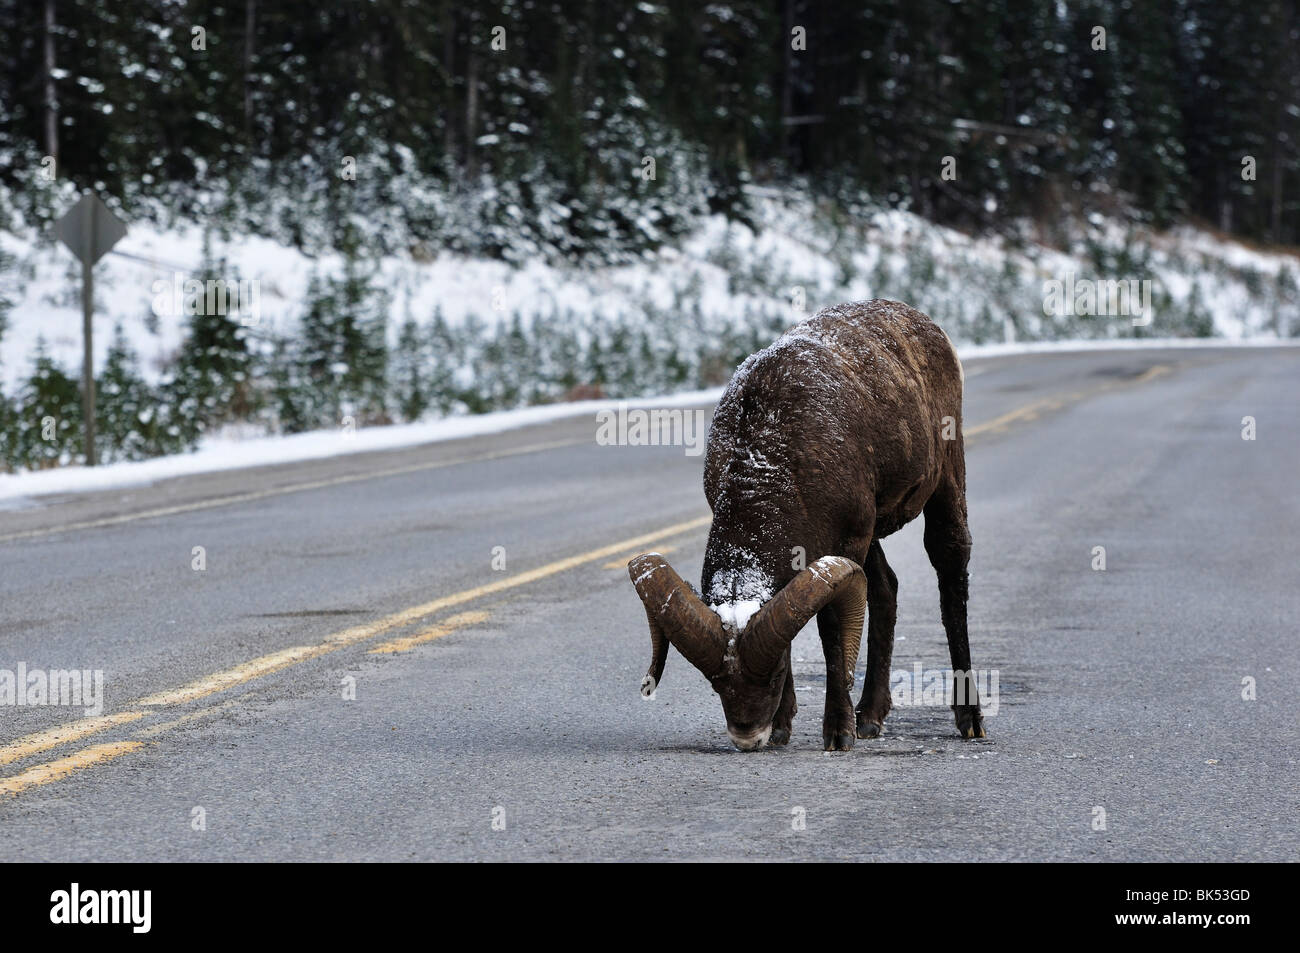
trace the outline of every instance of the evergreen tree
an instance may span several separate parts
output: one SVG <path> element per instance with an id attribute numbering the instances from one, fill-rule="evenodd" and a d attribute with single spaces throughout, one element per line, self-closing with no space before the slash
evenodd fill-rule
<path id="1" fill-rule="evenodd" d="M 301 348 L 287 338 L 277 337 L 273 343 L 268 363 L 268 378 L 270 382 L 270 424 L 275 431 L 288 434 L 303 432 L 318 425 L 319 419 L 315 412 L 317 395 L 311 386 Z"/>
<path id="2" fill-rule="evenodd" d="M 336 283 L 333 298 L 335 304 L 333 344 L 336 366 L 342 366 L 341 391 L 343 412 L 356 417 L 358 423 L 386 423 L 388 352 L 386 340 L 387 297 L 374 287 L 354 249 L 348 249 L 343 277 Z"/>
<path id="3" fill-rule="evenodd" d="M 452 339 L 455 343 L 454 351 L 457 359 L 451 373 L 451 377 L 457 410 L 464 409 L 471 413 L 483 413 L 493 409 L 495 381 L 491 376 L 494 347 L 489 327 L 476 313 L 471 312 L 464 317 L 460 325 L 452 330 Z"/>
<path id="4" fill-rule="evenodd" d="M 210 257 L 208 240 L 205 236 L 203 265 L 197 275 L 198 286 L 187 285 L 185 309 L 189 317 L 187 331 L 177 359 L 174 379 L 168 393 L 177 424 L 187 443 L 195 442 L 199 434 L 223 423 L 250 418 L 254 410 L 256 399 L 251 383 L 252 359 L 247 341 L 247 330 L 229 310 L 224 264 L 214 265 Z"/>
<path id="5" fill-rule="evenodd" d="M 335 301 L 330 284 L 314 272 L 309 278 L 305 299 L 306 309 L 300 321 L 297 347 L 290 347 L 286 341 L 279 344 L 277 366 L 283 367 L 283 374 L 276 380 L 281 402 L 281 416 L 290 432 L 324 426 L 338 426 L 342 416 L 341 379 L 343 370 L 337 361 L 335 339 Z"/>
<path id="6" fill-rule="evenodd" d="M 394 405 L 404 421 L 416 421 L 423 415 L 434 399 L 429 376 L 429 363 L 425 336 L 413 318 L 408 317 L 401 327 L 396 349 L 391 358 L 391 370 Z"/>
<path id="7" fill-rule="evenodd" d="M 448 324 L 439 306 L 435 311 L 427 333 L 429 366 L 428 379 L 432 404 L 441 414 L 448 414 L 455 408 L 458 398 L 455 374 L 464 361 L 464 350 L 455 332 Z"/>
<path id="8" fill-rule="evenodd" d="M 386 422 L 388 356 L 386 340 L 386 300 L 373 286 L 355 256 L 346 258 L 343 276 L 337 279 L 310 277 L 306 309 L 300 324 L 300 347 L 297 358 L 301 380 L 298 389 L 302 417 L 316 427 L 338 427 L 347 416 L 360 425 Z"/>
<path id="9" fill-rule="evenodd" d="M 137 460 L 160 454 L 177 452 L 184 448 L 167 433 L 167 408 L 162 406 L 158 395 L 139 374 L 137 355 L 130 347 L 120 323 L 116 328 L 104 368 L 96 385 L 96 442 L 97 460 L 105 463 L 120 460 Z"/>
<path id="10" fill-rule="evenodd" d="M 2 341 L 8 327 L 9 316 L 13 303 L 10 296 L 13 291 L 13 281 L 10 272 L 14 264 L 14 257 L 0 246 L 0 341 Z"/>
<path id="11" fill-rule="evenodd" d="M 23 385 L 18 398 L 15 459 L 24 467 L 39 469 L 70 463 L 84 451 L 81 393 L 78 383 L 65 373 L 49 355 L 43 339 L 38 339 L 31 374 Z"/>
<path id="12" fill-rule="evenodd" d="M 3 389 L 3 363 L 0 361 L 0 468 L 11 469 L 16 465 L 17 451 L 17 416 L 13 403 Z M 12 258 L 0 246 L 0 343 L 2 343 L 7 329 L 9 310 L 13 306 L 8 296 L 8 270 L 12 264 Z"/>
<path id="13" fill-rule="evenodd" d="M 21 464 L 18 455 L 18 433 L 17 428 L 18 418 L 13 403 L 7 395 L 0 391 L 0 470 L 13 470 Z"/>

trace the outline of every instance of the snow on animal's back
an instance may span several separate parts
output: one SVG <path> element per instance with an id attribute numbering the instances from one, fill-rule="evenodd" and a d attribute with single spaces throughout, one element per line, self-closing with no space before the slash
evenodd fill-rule
<path id="1" fill-rule="evenodd" d="M 830 307 L 795 326 L 740 366 L 716 408 L 705 466 L 705 497 L 726 507 L 739 498 L 770 502 L 800 483 L 824 483 L 828 475 L 866 473 L 870 486 L 933 484 L 954 431 L 960 435 L 962 388 L 960 364 L 945 333 L 922 313 L 902 303 L 879 299 Z"/>
<path id="2" fill-rule="evenodd" d="M 960 364 L 948 337 L 927 315 L 903 303 L 885 299 L 874 299 L 869 301 L 848 303 L 823 309 L 802 325 L 791 329 L 787 334 L 796 334 L 803 327 L 850 363 L 872 360 L 891 362 L 906 376 L 924 382 L 928 372 L 935 371 L 945 378 L 955 370 L 960 374 Z"/>
<path id="3" fill-rule="evenodd" d="M 919 397 L 935 397 L 937 404 L 950 404 L 953 396 L 960 405 L 961 365 L 946 334 L 925 314 L 901 302 L 881 299 L 830 306 L 786 331 L 780 338 L 742 363 L 725 392 L 723 402 L 741 399 L 746 391 L 762 390 L 770 396 L 782 392 L 813 400 L 832 400 L 847 388 L 876 403 L 891 404 L 914 401 Z M 953 380 L 958 382 L 956 395 L 948 394 Z M 930 393 L 936 384 L 943 393 Z"/>

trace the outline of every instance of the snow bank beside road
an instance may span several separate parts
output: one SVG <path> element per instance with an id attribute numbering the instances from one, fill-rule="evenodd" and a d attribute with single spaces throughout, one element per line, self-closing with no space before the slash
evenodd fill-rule
<path id="1" fill-rule="evenodd" d="M 715 402 L 721 395 L 721 388 L 646 399 L 586 401 L 548 405 L 477 415 L 468 415 L 415 423 L 365 428 L 350 432 L 342 430 L 316 431 L 288 436 L 260 436 L 244 439 L 227 435 L 206 438 L 196 452 L 135 462 L 119 463 L 93 468 L 74 466 L 12 474 L 0 474 L 0 503 L 21 504 L 22 500 L 37 496 L 97 491 L 143 485 L 186 475 L 281 464 L 408 447 L 503 432 L 576 416 L 591 415 L 593 419 L 592 435 L 595 440 L 595 414 L 601 410 L 615 410 L 621 403 L 630 407 L 681 407 Z"/>

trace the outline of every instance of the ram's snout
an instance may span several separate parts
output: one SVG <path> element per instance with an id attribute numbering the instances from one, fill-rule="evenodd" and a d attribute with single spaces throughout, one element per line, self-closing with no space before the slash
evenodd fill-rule
<path id="1" fill-rule="evenodd" d="M 728 724 L 727 730 L 731 741 L 741 751 L 754 751 L 765 747 L 769 740 L 773 726 L 769 724 L 763 728 L 749 731 L 739 731 Z"/>

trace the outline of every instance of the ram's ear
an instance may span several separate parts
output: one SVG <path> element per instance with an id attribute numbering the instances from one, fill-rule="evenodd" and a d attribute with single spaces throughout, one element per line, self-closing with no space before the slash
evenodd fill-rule
<path id="1" fill-rule="evenodd" d="M 669 643 L 709 679 L 722 671 L 725 642 L 721 621 L 672 568 L 660 553 L 648 553 L 635 557 L 629 564 L 629 575 L 646 609 L 652 644 L 652 661 L 641 687 L 642 694 L 649 698 L 661 680 Z"/>

